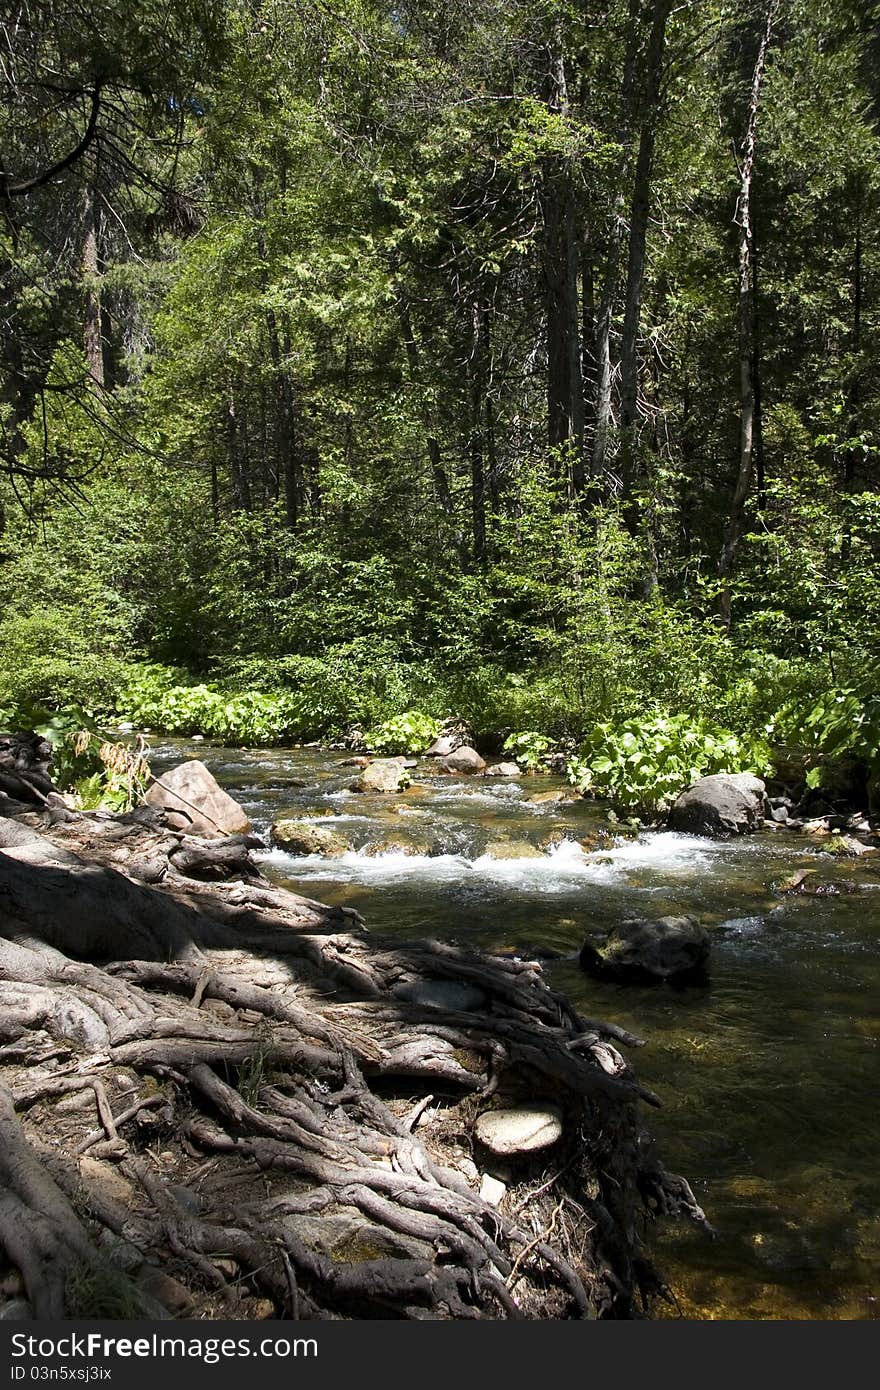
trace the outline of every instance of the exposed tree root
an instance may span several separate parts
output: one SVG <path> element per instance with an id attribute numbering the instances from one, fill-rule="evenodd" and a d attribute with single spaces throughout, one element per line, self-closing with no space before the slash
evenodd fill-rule
<path id="1" fill-rule="evenodd" d="M 242 839 L 202 841 L 169 830 L 159 814 L 145 810 L 123 817 L 30 811 L 0 821 L 0 1231 L 0 1248 L 35 1316 L 380 1317 L 479 1318 L 637 1316 L 653 1279 L 637 1233 L 639 1210 L 705 1219 L 685 1181 L 667 1174 L 638 1136 L 638 1100 L 658 1103 L 635 1079 L 617 1047 L 640 1042 L 614 1025 L 585 1020 L 545 985 L 537 964 L 481 956 L 441 941 L 391 942 L 365 935 L 361 918 L 275 888 L 260 876 Z M 485 1109 L 536 1100 L 552 1103 L 563 1116 L 563 1137 L 545 1153 L 493 1159 L 473 1138 L 474 1119 Z M 483 1171 L 505 1179 L 506 1193 L 496 1207 L 479 1195 Z M 481 999 L 480 1008 L 445 1007 L 469 996 Z"/>

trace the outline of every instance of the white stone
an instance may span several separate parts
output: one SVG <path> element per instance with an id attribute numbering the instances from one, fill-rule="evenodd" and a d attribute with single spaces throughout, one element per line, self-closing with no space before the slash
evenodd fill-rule
<path id="1" fill-rule="evenodd" d="M 504 1155 L 538 1151 L 555 1143 L 562 1136 L 562 1115 L 558 1108 L 549 1104 L 532 1104 L 484 1112 L 478 1117 L 474 1130 L 475 1137 L 495 1154 Z"/>
<path id="2" fill-rule="evenodd" d="M 498 1207 L 507 1190 L 506 1183 L 488 1173 L 483 1173 L 481 1181 L 480 1196 L 487 1204 Z"/>
<path id="3" fill-rule="evenodd" d="M 375 759 L 364 769 L 359 778 L 351 784 L 350 791 L 369 793 L 369 792 L 394 793 L 403 790 L 409 780 L 406 767 L 406 759 L 400 757 Z"/>

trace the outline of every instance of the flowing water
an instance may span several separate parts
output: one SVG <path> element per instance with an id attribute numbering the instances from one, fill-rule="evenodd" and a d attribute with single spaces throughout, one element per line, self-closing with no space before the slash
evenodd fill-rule
<path id="1" fill-rule="evenodd" d="M 546 954 L 545 975 L 588 1016 L 614 1020 L 648 1040 L 632 1057 L 640 1079 L 661 1095 L 663 1108 L 646 1116 L 668 1167 L 687 1176 L 718 1234 L 714 1240 L 680 1223 L 665 1223 L 648 1233 L 659 1263 L 676 1292 L 680 1312 L 696 1318 L 877 1318 L 880 1313 L 880 853 L 842 862 L 818 851 L 820 843 L 784 830 L 722 843 L 657 831 L 622 837 L 599 805 L 581 800 L 534 800 L 544 794 L 568 795 L 561 778 L 449 778 L 425 761 L 412 771 L 417 785 L 401 796 L 365 796 L 348 790 L 358 770 L 339 765 L 343 754 L 313 749 L 240 751 L 174 741 L 153 750 L 154 771 L 190 756 L 200 757 L 248 810 L 255 832 L 267 838 L 272 820 L 287 812 L 343 834 L 352 848 L 340 858 L 294 857 L 275 847 L 258 856 L 270 877 L 302 893 L 361 911 L 370 929 L 403 937 L 433 936 L 493 951 Z M 579 969 L 576 955 L 584 939 L 625 916 L 684 914 L 696 916 L 713 934 L 710 983 L 685 989 L 599 983 Z M 798 869 L 810 869 L 808 897 L 778 889 Z"/>

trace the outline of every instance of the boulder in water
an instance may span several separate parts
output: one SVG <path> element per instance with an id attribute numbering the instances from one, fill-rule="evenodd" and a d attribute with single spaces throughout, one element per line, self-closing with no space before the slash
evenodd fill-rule
<path id="1" fill-rule="evenodd" d="M 222 789 L 204 763 L 198 760 L 189 760 L 166 772 L 155 780 L 146 796 L 147 804 L 164 811 L 169 825 L 198 835 L 235 834 L 249 831 L 250 822 L 244 809 Z"/>
<path id="2" fill-rule="evenodd" d="M 473 741 L 473 731 L 466 721 L 459 719 L 452 719 L 445 722 L 434 740 L 425 752 L 425 756 L 441 758 L 447 756 L 464 745 L 471 745 Z"/>
<path id="3" fill-rule="evenodd" d="M 866 844 L 850 835 L 832 835 L 826 844 L 822 846 L 822 852 L 840 857 L 856 858 L 876 852 L 876 846 Z"/>
<path id="4" fill-rule="evenodd" d="M 377 792 L 382 793 L 396 793 L 402 791 L 409 781 L 405 757 L 376 758 L 364 768 L 359 778 L 351 784 L 350 790 L 363 793 Z"/>
<path id="5" fill-rule="evenodd" d="M 764 782 L 753 774 L 739 773 L 735 774 L 717 774 L 703 777 L 689 787 L 677 798 L 669 814 L 669 828 L 675 831 L 711 837 L 724 837 L 751 832 L 762 826 L 765 789 Z"/>
<path id="6" fill-rule="evenodd" d="M 282 818 L 273 823 L 271 831 L 273 841 L 291 854 L 307 856 L 316 854 L 328 857 L 339 857 L 350 849 L 348 842 L 336 832 L 315 824 L 291 819 Z"/>
<path id="7" fill-rule="evenodd" d="M 475 749 L 467 745 L 463 745 L 442 758 L 440 765 L 442 770 L 452 773 L 463 773 L 468 774 L 481 772 L 485 770 L 487 764 Z"/>
<path id="8" fill-rule="evenodd" d="M 483 775 L 487 777 L 494 776 L 513 778 L 521 775 L 521 768 L 514 762 L 503 762 L 488 767 L 485 771 Z"/>
<path id="9" fill-rule="evenodd" d="M 369 842 L 362 847 L 362 853 L 366 856 L 372 858 L 397 854 L 414 857 L 427 857 L 433 852 L 433 844 L 425 837 L 413 837 L 405 839 L 390 836 Z"/>
<path id="10" fill-rule="evenodd" d="M 670 917 L 653 920 L 628 920 L 614 926 L 599 946 L 587 940 L 581 950 L 579 960 L 585 970 L 601 977 L 624 981 L 675 980 L 682 982 L 704 978 L 708 967 L 710 941 L 706 930 L 690 917 Z"/>

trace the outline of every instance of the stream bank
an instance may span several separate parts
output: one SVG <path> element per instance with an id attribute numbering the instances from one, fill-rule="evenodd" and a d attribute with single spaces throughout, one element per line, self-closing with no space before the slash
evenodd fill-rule
<path id="1" fill-rule="evenodd" d="M 707 1222 L 686 1181 L 667 1171 L 642 1123 L 640 1102 L 657 1105 L 619 1050 L 640 1045 L 627 1030 L 582 1016 L 544 980 L 540 964 L 441 940 L 368 933 L 355 908 L 319 902 L 268 882 L 253 862 L 248 838 L 202 839 L 173 828 L 164 812 L 145 805 L 126 815 L 70 811 L 58 798 L 29 808 L 4 798 L 0 819 L 0 1183 L 0 1316 L 13 1319 L 105 1317 L 622 1319 L 645 1316 L 666 1291 L 642 1239 L 642 1217 L 686 1215 L 705 1229 Z"/>
<path id="2" fill-rule="evenodd" d="M 687 1315 L 704 1318 L 874 1318 L 880 1270 L 880 1180 L 875 1159 L 880 1137 L 878 1113 L 880 854 L 841 860 L 825 852 L 825 841 L 784 829 L 723 843 L 650 832 L 622 839 L 599 805 L 582 800 L 532 801 L 541 794 L 569 795 L 561 778 L 473 779 L 434 776 L 425 764 L 413 771 L 428 792 L 372 802 L 347 791 L 352 769 L 338 766 L 344 753 L 312 749 L 245 752 L 176 741 L 156 745 L 156 770 L 186 756 L 204 757 L 223 784 L 244 803 L 259 833 L 283 812 L 318 813 L 319 823 L 345 834 L 354 847 L 338 860 L 291 856 L 276 848 L 259 857 L 264 868 L 277 882 L 363 912 L 373 930 L 402 937 L 426 934 L 487 950 L 543 956 L 544 977 L 586 1013 L 613 1020 L 649 1040 L 637 1055 L 638 1074 L 664 1101 L 650 1119 L 667 1163 L 689 1177 L 718 1234 L 711 1243 L 682 1223 L 656 1230 L 650 1239 Z M 660 916 L 684 912 L 697 917 L 713 936 L 709 984 L 685 990 L 617 985 L 588 978 L 575 960 L 583 939 L 629 914 Z M 418 856 L 370 845 L 403 834 L 402 824 L 447 852 Z M 528 845 L 533 853 L 501 859 L 486 853 L 488 845 L 504 841 Z M 801 891 L 784 891 L 785 883 L 803 871 Z"/>

